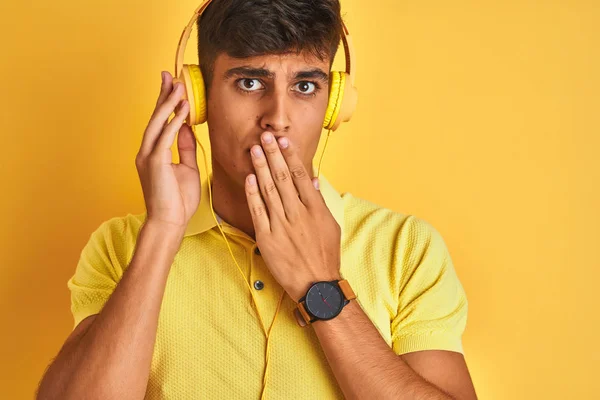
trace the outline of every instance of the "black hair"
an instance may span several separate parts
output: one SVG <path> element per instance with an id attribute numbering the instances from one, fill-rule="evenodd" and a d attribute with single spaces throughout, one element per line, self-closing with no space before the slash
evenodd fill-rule
<path id="1" fill-rule="evenodd" d="M 323 62 L 328 58 L 331 66 L 339 45 L 343 31 L 339 0 L 213 0 L 205 10 L 198 21 L 198 55 L 207 93 L 212 81 L 214 64 L 218 55 L 223 52 L 231 57 L 242 58 L 268 54 L 281 54 L 291 52 L 299 53 L 307 51 Z"/>

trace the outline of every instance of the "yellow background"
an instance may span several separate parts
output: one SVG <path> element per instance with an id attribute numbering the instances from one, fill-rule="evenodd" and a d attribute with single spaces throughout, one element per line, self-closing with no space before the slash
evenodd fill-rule
<path id="1" fill-rule="evenodd" d="M 594 0 L 516 1 L 347 1 L 342 2 L 346 21 L 352 33 L 358 59 L 359 104 L 353 120 L 332 135 L 322 171 L 340 192 L 348 191 L 386 207 L 423 218 L 438 228 L 447 242 L 471 304 L 463 347 L 480 399 L 590 399 L 598 397 L 599 327 L 600 162 L 597 155 L 600 145 L 600 27 L 600 3 Z M 0 5 L 1 152 L 0 309 L 0 386 L 5 399 L 30 399 L 45 368 L 73 327 L 66 283 L 91 232 L 107 218 L 145 211 L 134 159 L 158 93 L 161 69 L 173 72 L 174 54 L 181 30 L 198 4 L 193 1 L 58 1 L 3 1 Z M 191 42 L 185 62 L 197 62 Z"/>

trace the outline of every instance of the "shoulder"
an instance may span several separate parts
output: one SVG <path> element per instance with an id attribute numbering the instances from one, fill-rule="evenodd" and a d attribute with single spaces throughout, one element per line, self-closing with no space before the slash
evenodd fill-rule
<path id="1" fill-rule="evenodd" d="M 106 258 L 127 265 L 132 256 L 135 246 L 138 234 L 145 219 L 145 212 L 141 214 L 130 214 L 112 217 L 103 221 L 92 231 L 86 244 L 81 253 L 82 257 L 91 256 Z"/>
<path id="2" fill-rule="evenodd" d="M 138 232 L 145 219 L 145 213 L 138 215 L 128 214 L 124 216 L 113 217 L 102 222 L 92 231 L 81 252 L 74 274 L 69 278 L 67 285 L 71 292 L 71 309 L 76 327 L 84 319 L 91 315 L 98 314 L 122 277 L 132 257 Z"/>
<path id="3" fill-rule="evenodd" d="M 126 239 L 132 236 L 137 236 L 145 219 L 145 213 L 139 214 L 133 214 L 129 213 L 126 215 L 112 217 L 101 222 L 92 233 L 91 236 L 118 239 Z"/>
<path id="4" fill-rule="evenodd" d="M 360 237 L 376 239 L 380 243 L 386 241 L 395 246 L 401 245 L 406 248 L 414 250 L 432 245 L 438 246 L 444 243 L 438 230 L 426 220 L 417 216 L 392 210 L 346 192 L 341 195 L 344 202 L 344 228 L 348 237 Z"/>
<path id="5" fill-rule="evenodd" d="M 401 310 L 408 307 L 412 301 L 428 291 L 427 301 L 435 304 L 435 308 L 439 308 L 438 301 L 453 304 L 466 302 L 464 292 L 456 274 L 451 257 L 442 235 L 430 222 L 417 216 L 394 211 L 348 193 L 342 195 L 345 204 L 344 225 L 342 247 L 345 257 L 347 274 L 358 282 L 364 281 L 373 286 L 357 287 L 362 293 L 371 291 L 373 298 L 387 299 L 390 308 Z"/>

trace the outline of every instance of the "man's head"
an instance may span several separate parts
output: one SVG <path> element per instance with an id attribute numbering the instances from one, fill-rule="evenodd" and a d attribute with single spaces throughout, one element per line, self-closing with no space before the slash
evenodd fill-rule
<path id="1" fill-rule="evenodd" d="M 339 0 L 213 0 L 200 17 L 198 31 L 198 51 L 200 66 L 206 86 L 208 121 L 212 150 L 213 168 L 220 169 L 237 185 L 243 186 L 245 175 L 254 172 L 248 150 L 260 141 L 260 133 L 269 130 L 277 137 L 286 136 L 295 144 L 307 169 L 312 174 L 312 160 L 317 148 L 327 105 L 329 89 L 328 75 L 342 35 L 342 23 Z"/>

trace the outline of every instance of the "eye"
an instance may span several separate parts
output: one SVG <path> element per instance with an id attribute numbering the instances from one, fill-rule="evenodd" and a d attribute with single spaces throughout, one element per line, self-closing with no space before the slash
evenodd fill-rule
<path id="1" fill-rule="evenodd" d="M 237 80 L 237 84 L 238 88 L 242 90 L 242 91 L 251 92 L 259 90 L 262 88 L 262 85 L 258 79 L 244 78 Z"/>
<path id="2" fill-rule="evenodd" d="M 300 82 L 295 85 L 300 93 L 305 94 L 307 95 L 312 94 L 318 89 L 314 82 L 305 81 L 301 81 L 303 82 Z"/>

